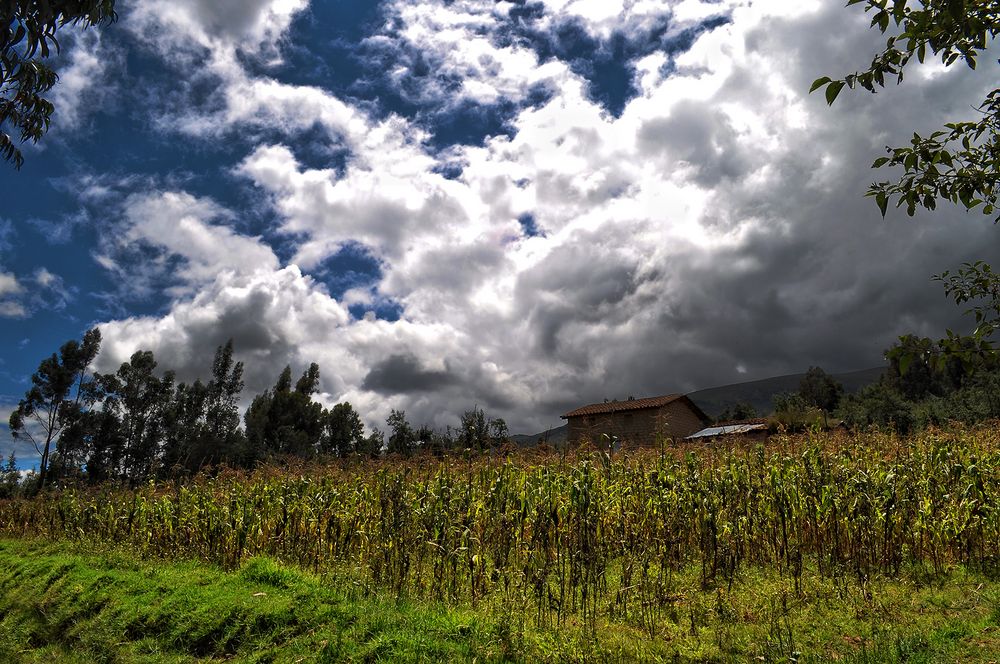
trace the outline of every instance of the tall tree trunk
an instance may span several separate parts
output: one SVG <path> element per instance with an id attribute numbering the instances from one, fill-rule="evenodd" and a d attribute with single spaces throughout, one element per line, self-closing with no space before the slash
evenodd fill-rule
<path id="1" fill-rule="evenodd" d="M 40 463 L 38 486 L 36 493 L 40 493 L 43 489 L 48 473 L 48 461 L 52 437 L 51 435 L 47 435 Z"/>

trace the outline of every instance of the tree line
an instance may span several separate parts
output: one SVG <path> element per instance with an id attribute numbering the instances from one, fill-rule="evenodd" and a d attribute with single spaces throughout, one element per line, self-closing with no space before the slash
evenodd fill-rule
<path id="1" fill-rule="evenodd" d="M 839 414 L 850 427 L 875 426 L 894 429 L 901 433 L 954 421 L 970 424 L 1000 417 L 1000 355 L 977 347 L 979 340 L 968 337 L 954 337 L 938 340 L 912 335 L 904 335 L 884 353 L 890 365 L 880 380 L 843 399 L 839 406 Z M 967 348 L 954 348 L 953 344 L 966 344 Z"/>
<path id="2" fill-rule="evenodd" d="M 1000 418 L 1000 355 L 974 347 L 975 340 L 957 337 L 937 341 L 911 334 L 903 336 L 883 353 L 889 365 L 877 381 L 851 394 L 845 393 L 843 387 L 819 367 L 810 367 L 796 392 L 777 394 L 772 399 L 774 410 L 771 421 L 787 430 L 800 430 L 816 425 L 827 427 L 831 416 L 851 429 L 876 428 L 904 433 L 950 422 L 969 424 Z M 736 404 L 719 418 L 756 417 L 751 405 Z M 955 349 L 947 345 L 956 341 L 969 344 L 968 349 Z"/>
<path id="3" fill-rule="evenodd" d="M 360 414 L 346 401 L 327 409 L 313 399 L 320 387 L 320 367 L 313 362 L 294 383 L 291 367 L 286 366 L 272 387 L 255 396 L 241 421 L 239 405 L 244 386 L 244 364 L 235 360 L 232 340 L 216 349 L 208 381 L 177 382 L 174 371 L 159 372 L 152 350 L 138 350 L 113 373 L 103 374 L 90 370 L 102 343 L 99 329 L 92 329 L 80 341 L 71 340 L 42 362 L 31 378 L 32 385 L 9 418 L 9 427 L 13 438 L 33 443 L 39 455 L 39 469 L 33 485 L 39 490 L 48 483 L 68 481 L 141 483 L 150 479 L 184 476 L 223 466 L 249 468 L 281 456 L 299 458 L 398 455 L 408 456 L 421 448 L 440 453 L 450 449 L 486 450 L 504 445 L 509 439 L 506 423 L 476 407 L 463 414 L 458 428 L 438 432 L 425 425 L 415 429 L 402 410 L 391 410 L 384 431 L 376 427 L 366 433 Z M 3 472 L 5 481 L 17 470 L 12 453 Z"/>
<path id="4" fill-rule="evenodd" d="M 207 381 L 178 382 L 173 371 L 160 372 L 152 351 L 138 350 L 113 373 L 103 374 L 90 370 L 102 343 L 96 328 L 41 361 L 31 379 L 32 385 L 9 418 L 13 438 L 33 443 L 39 455 L 39 470 L 22 489 L 34 491 L 54 482 L 117 482 L 135 485 L 153 479 L 184 477 L 221 467 L 250 468 L 280 458 L 408 456 L 419 450 L 440 454 L 450 450 L 490 450 L 510 442 L 505 420 L 490 417 L 477 406 L 461 415 L 459 427 L 437 431 L 426 425 L 413 427 L 402 410 L 391 410 L 383 429 L 376 427 L 367 432 L 359 413 L 346 401 L 327 408 L 313 399 L 320 387 L 320 367 L 314 362 L 296 379 L 287 365 L 272 387 L 255 396 L 241 419 L 244 365 L 235 359 L 231 340 L 216 349 Z M 986 353 L 963 355 L 930 339 L 906 335 L 884 353 L 890 364 L 880 380 L 851 395 L 820 367 L 809 367 L 796 392 L 775 395 L 772 422 L 789 430 L 828 425 L 830 415 L 851 428 L 886 427 L 902 432 L 955 420 L 970 423 L 1000 417 L 1000 357 Z M 18 491 L 20 475 L 12 452 L 0 470 L 0 497 Z M 758 415 L 750 404 L 737 404 L 718 417 L 722 420 L 752 418 Z"/>

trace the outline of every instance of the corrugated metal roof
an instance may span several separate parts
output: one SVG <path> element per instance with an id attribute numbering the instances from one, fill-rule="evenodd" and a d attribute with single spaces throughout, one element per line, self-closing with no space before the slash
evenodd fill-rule
<path id="1" fill-rule="evenodd" d="M 684 397 L 681 393 L 661 396 L 621 401 L 612 401 L 587 405 L 576 409 L 560 416 L 564 419 L 578 416 L 602 414 L 651 408 L 661 407 Z"/>
<path id="2" fill-rule="evenodd" d="M 768 425 L 765 423 L 746 423 L 744 424 L 735 424 L 729 425 L 708 427 L 691 435 L 686 437 L 686 439 L 692 439 L 724 435 L 736 434 L 740 434 L 758 430 L 766 430 Z"/>
<path id="3" fill-rule="evenodd" d="M 761 417 L 762 418 L 741 419 L 721 421 L 716 423 L 716 426 L 727 426 L 749 424 L 767 424 L 769 419 Z"/>

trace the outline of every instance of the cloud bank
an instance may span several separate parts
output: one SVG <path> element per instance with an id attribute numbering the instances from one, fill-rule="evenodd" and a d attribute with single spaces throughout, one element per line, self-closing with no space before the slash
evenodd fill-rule
<path id="1" fill-rule="evenodd" d="M 476 404 L 508 419 L 515 431 L 532 431 L 556 424 L 559 412 L 592 400 L 683 391 L 821 366 L 834 371 L 873 366 L 896 335 L 909 331 L 933 335 L 962 322 L 928 277 L 965 260 L 994 257 L 992 224 L 958 212 L 883 220 L 862 194 L 873 176 L 866 167 L 883 146 L 960 116 L 989 82 L 961 71 L 915 71 L 905 85 L 874 96 L 844 94 L 834 109 L 806 93 L 812 78 L 858 68 L 879 45 L 860 14 L 828 3 L 660 2 L 388 2 L 356 50 L 369 86 L 381 85 L 401 100 L 395 108 L 353 92 L 284 79 L 281 63 L 296 20 L 310 16 L 305 0 L 243 3 L 145 2 L 127 17 L 135 33 L 158 35 L 145 49 L 180 70 L 202 61 L 155 124 L 164 135 L 238 141 L 226 173 L 271 215 L 264 233 L 250 234 L 241 209 L 175 183 L 133 181 L 118 208 L 114 236 L 105 239 L 102 265 L 169 297 L 163 311 L 103 321 L 102 369 L 109 370 L 142 347 L 188 380 L 209 365 L 214 347 L 231 337 L 248 368 L 247 393 L 267 388 L 287 362 L 297 371 L 315 360 L 323 370 L 323 401 L 349 400 L 374 423 L 401 407 L 415 423 L 454 425 L 460 412 Z M 328 286 L 323 267 L 359 254 L 368 261 L 362 274 L 340 293 Z M 454 117 L 481 128 L 474 140 L 449 140 Z M 332 156 L 325 165 L 314 158 L 316 142 Z M 208 81 L 215 94 L 197 96 L 197 81 Z"/>

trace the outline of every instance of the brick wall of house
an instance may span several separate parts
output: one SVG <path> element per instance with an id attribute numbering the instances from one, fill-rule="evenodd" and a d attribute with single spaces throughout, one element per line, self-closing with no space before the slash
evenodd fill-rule
<path id="1" fill-rule="evenodd" d="M 567 443 L 573 445 L 580 443 L 586 440 L 590 440 L 594 437 L 591 424 L 587 422 L 588 418 L 582 416 L 568 418 Z"/>
<path id="2" fill-rule="evenodd" d="M 661 408 L 662 417 L 666 424 L 667 436 L 675 438 L 682 438 L 692 434 L 704 428 L 706 425 L 700 418 L 683 400 L 673 402 Z"/>
<path id="3" fill-rule="evenodd" d="M 677 401 L 658 408 L 649 408 L 640 410 L 572 417 L 568 419 L 568 441 L 573 444 L 588 440 L 599 445 L 603 439 L 602 434 L 606 434 L 610 437 L 617 437 L 620 443 L 653 444 L 661 437 L 672 438 L 681 438 L 701 429 L 704 425 L 696 413 L 683 401 Z"/>

